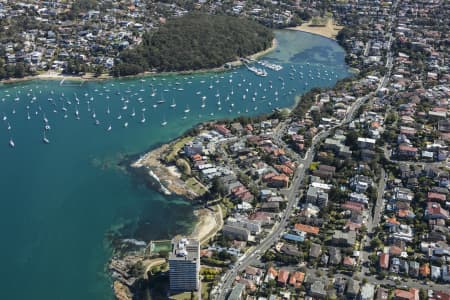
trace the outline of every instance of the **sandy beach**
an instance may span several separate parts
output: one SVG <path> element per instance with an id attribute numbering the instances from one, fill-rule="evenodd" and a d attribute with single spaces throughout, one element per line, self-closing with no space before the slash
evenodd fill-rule
<path id="1" fill-rule="evenodd" d="M 311 21 L 305 23 L 300 26 L 287 28 L 287 29 L 292 30 L 296 30 L 310 33 L 318 35 L 335 40 L 337 35 L 339 32 L 343 27 L 343 26 L 336 25 L 334 24 L 334 20 L 332 18 L 328 18 L 327 22 L 325 26 L 316 26 L 311 24 Z"/>
<path id="2" fill-rule="evenodd" d="M 198 218 L 198 221 L 190 237 L 194 238 L 199 240 L 202 244 L 206 242 L 211 238 L 222 228 L 223 224 L 223 220 L 222 211 L 218 204 L 216 206 L 208 208 L 200 209 L 195 212 Z"/>

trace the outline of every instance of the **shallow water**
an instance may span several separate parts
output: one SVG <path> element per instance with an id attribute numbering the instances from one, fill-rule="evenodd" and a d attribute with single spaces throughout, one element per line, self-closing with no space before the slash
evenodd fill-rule
<path id="1" fill-rule="evenodd" d="M 0 86 L 0 118 L 7 118 L 0 122 L 0 160 L 2 168 L 0 183 L 2 194 L 0 205 L 0 233 L 2 237 L 0 256 L 4 258 L 0 278 L 3 299 L 112 299 L 110 281 L 104 270 L 111 253 L 104 235 L 111 229 L 120 230 L 130 237 L 144 240 L 168 238 L 174 234 L 189 232 L 195 220 L 190 204 L 177 197 L 167 197 L 150 190 L 116 166 L 125 154 L 139 153 L 176 137 L 197 123 L 209 119 L 225 118 L 269 112 L 276 107 L 293 106 L 294 96 L 315 87 L 331 86 L 339 79 L 349 75 L 344 59 L 344 51 L 333 41 L 306 33 L 289 31 L 278 31 L 276 35 L 279 45 L 277 49 L 263 58 L 283 65 L 284 69 L 278 72 L 268 70 L 268 77 L 258 77 L 244 68 L 224 73 L 162 76 L 83 83 L 48 81 L 35 81 L 12 85 Z M 44 130 L 50 144 L 43 143 Z M 12 149 L 8 143 L 12 138 L 16 146 Z M 145 124 L 141 122 L 144 107 Z M 174 98 L 177 107 L 170 107 Z M 188 105 L 191 112 L 184 113 Z M 51 130 L 43 129 L 47 123 Z M 157 104 L 160 99 L 166 103 Z M 135 117 L 131 116 L 134 107 Z M 94 119 L 101 123 L 97 126 Z"/>

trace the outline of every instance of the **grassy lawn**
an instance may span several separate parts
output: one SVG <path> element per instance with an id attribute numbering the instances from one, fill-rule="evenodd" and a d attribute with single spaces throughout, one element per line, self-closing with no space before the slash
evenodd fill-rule
<path id="1" fill-rule="evenodd" d="M 191 292 L 183 292 L 185 293 L 181 293 L 173 295 L 170 296 L 170 299 L 179 300 L 190 300 L 191 298 Z M 198 293 L 194 292 L 194 298 L 192 299 L 198 299 L 197 294 Z"/>
<path id="2" fill-rule="evenodd" d="M 193 190 L 199 195 L 201 195 L 205 194 L 207 190 L 194 178 L 192 177 L 186 181 L 186 185 Z"/>
<path id="3" fill-rule="evenodd" d="M 201 282 L 201 294 L 202 300 L 204 300 L 208 299 L 210 289 L 212 288 L 213 284 L 212 282 Z"/>
<path id="4" fill-rule="evenodd" d="M 171 146 L 171 150 L 169 154 L 165 157 L 166 161 L 170 162 L 174 160 L 177 154 L 185 144 L 193 140 L 193 137 L 186 137 L 182 139 L 181 139 Z"/>
<path id="5" fill-rule="evenodd" d="M 201 282 L 201 294 L 202 300 L 204 300 L 208 299 L 209 293 L 209 291 L 212 287 L 213 283 L 211 282 Z M 191 300 L 192 298 L 192 293 L 190 292 L 185 292 L 183 293 L 176 294 L 170 296 L 170 299 L 179 300 Z M 198 292 L 194 292 L 193 294 L 193 298 L 194 300 L 198 300 Z"/>

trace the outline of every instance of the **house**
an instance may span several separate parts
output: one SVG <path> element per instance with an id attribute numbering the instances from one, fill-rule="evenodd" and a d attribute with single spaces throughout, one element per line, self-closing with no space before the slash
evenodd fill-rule
<path id="1" fill-rule="evenodd" d="M 431 202 L 436 202 L 445 203 L 446 199 L 446 195 L 444 194 L 433 192 L 428 192 L 427 196 L 427 200 Z"/>
<path id="2" fill-rule="evenodd" d="M 296 231 L 304 232 L 309 234 L 316 235 L 319 233 L 320 228 L 318 227 L 317 227 L 298 223 L 294 225 L 295 232 Z"/>
<path id="3" fill-rule="evenodd" d="M 274 280 L 276 279 L 278 275 L 278 271 L 272 267 L 270 267 L 267 271 L 266 276 L 264 281 L 267 282 L 271 281 L 269 280 Z"/>
<path id="4" fill-rule="evenodd" d="M 407 144 L 403 143 L 398 146 L 398 155 L 402 157 L 409 158 L 415 158 L 417 155 L 418 149 L 415 147 L 410 146 Z"/>
<path id="5" fill-rule="evenodd" d="M 224 225 L 222 229 L 222 234 L 223 232 L 224 237 L 232 239 L 242 240 L 246 241 L 248 240 L 250 236 L 250 232 L 248 229 L 241 227 L 230 225 Z"/>
<path id="6" fill-rule="evenodd" d="M 419 290 L 415 288 L 411 288 L 408 291 L 400 289 L 395 289 L 394 294 L 394 298 L 397 300 L 419 300 Z"/>
<path id="7" fill-rule="evenodd" d="M 353 192 L 351 194 L 350 192 L 349 199 L 350 201 L 360 203 L 367 205 L 369 201 L 369 199 L 365 194 Z"/>
<path id="8" fill-rule="evenodd" d="M 409 264 L 409 275 L 412 277 L 417 278 L 419 275 L 420 264 L 418 262 L 414 261 L 410 261 Z"/>
<path id="9" fill-rule="evenodd" d="M 311 257 L 316 259 L 320 256 L 322 252 L 320 244 L 312 243 L 310 248 L 309 255 Z"/>
<path id="10" fill-rule="evenodd" d="M 450 300 L 450 292 L 439 291 L 435 290 L 433 293 L 432 297 L 427 298 L 430 300 Z"/>
<path id="11" fill-rule="evenodd" d="M 329 255 L 329 263 L 332 265 L 339 265 L 341 262 L 342 258 L 340 249 L 336 247 L 330 247 L 328 251 Z"/>
<path id="12" fill-rule="evenodd" d="M 360 292 L 360 296 L 359 299 L 362 300 L 373 300 L 375 292 L 375 287 L 373 284 L 369 283 L 365 283 L 361 288 Z"/>
<path id="13" fill-rule="evenodd" d="M 313 186 L 309 186 L 306 196 L 306 202 L 309 203 L 316 205 L 320 207 L 324 207 L 327 206 L 328 202 L 328 193 L 325 192 L 322 188 Z"/>
<path id="14" fill-rule="evenodd" d="M 295 271 L 291 276 L 289 280 L 289 284 L 295 287 L 296 288 L 300 288 L 303 282 L 305 277 L 305 273 L 297 271 Z"/>
<path id="15" fill-rule="evenodd" d="M 280 203 L 278 202 L 265 202 L 261 204 L 261 210 L 267 212 L 273 212 L 275 213 L 280 211 Z"/>
<path id="16" fill-rule="evenodd" d="M 445 264 L 441 267 L 442 279 L 445 282 L 450 282 L 450 265 L 446 264 Z"/>
<path id="17" fill-rule="evenodd" d="M 347 281 L 346 277 L 341 276 L 337 276 L 335 277 L 334 278 L 333 287 L 335 288 L 338 294 L 340 294 L 344 293 L 346 287 Z"/>
<path id="18" fill-rule="evenodd" d="M 281 252 L 287 255 L 292 256 L 299 256 L 301 252 L 298 250 L 297 246 L 289 244 L 282 244 L 284 245 L 280 248 L 280 252 Z"/>
<path id="19" fill-rule="evenodd" d="M 421 278 L 428 278 L 426 277 L 430 276 L 431 272 L 430 267 L 428 263 L 424 263 L 426 264 L 421 265 L 419 269 L 419 273 Z"/>
<path id="20" fill-rule="evenodd" d="M 217 132 L 226 137 L 230 136 L 231 135 L 231 131 L 224 126 L 226 125 L 220 124 L 216 124 L 214 127 Z"/>
<path id="21" fill-rule="evenodd" d="M 319 280 L 315 280 L 311 285 L 309 291 L 309 295 L 314 298 L 324 299 L 327 295 L 326 291 L 325 284 L 323 281 Z"/>
<path id="22" fill-rule="evenodd" d="M 294 234 L 290 233 L 287 233 L 283 234 L 283 239 L 290 241 L 297 242 L 303 242 L 305 240 L 306 236 L 306 234 L 304 233 Z"/>
<path id="23" fill-rule="evenodd" d="M 350 179 L 350 187 L 357 193 L 365 193 L 370 185 L 371 183 L 371 179 L 367 176 L 361 175 L 359 174 Z"/>
<path id="24" fill-rule="evenodd" d="M 441 268 L 437 266 L 431 266 L 431 279 L 435 281 L 439 280 L 441 277 Z"/>
<path id="25" fill-rule="evenodd" d="M 356 241 L 356 233 L 355 231 L 345 232 L 338 230 L 336 230 L 333 235 L 332 238 L 332 243 L 338 246 L 345 246 L 352 247 L 355 245 Z"/>
<path id="26" fill-rule="evenodd" d="M 376 297 L 375 300 L 388 300 L 389 296 L 389 291 L 387 289 L 380 287 L 379 287 L 377 291 Z"/>
<path id="27" fill-rule="evenodd" d="M 350 299 L 355 299 L 359 293 L 360 289 L 360 282 L 352 278 L 348 279 L 346 294 L 349 300 Z"/>
<path id="28" fill-rule="evenodd" d="M 288 279 L 289 275 L 289 271 L 285 269 L 281 269 L 278 274 L 277 283 L 284 286 L 287 284 Z"/>
<path id="29" fill-rule="evenodd" d="M 376 140 L 371 138 L 366 138 L 360 137 L 357 139 L 358 147 L 361 149 L 374 149 L 375 147 Z"/>
<path id="30" fill-rule="evenodd" d="M 403 259 L 399 259 L 399 273 L 402 274 L 408 275 L 409 273 L 409 265 L 407 260 Z"/>
<path id="31" fill-rule="evenodd" d="M 259 285 L 261 280 L 261 278 L 264 272 L 263 269 L 258 268 L 251 266 L 247 266 L 245 269 L 244 274 L 245 278 L 250 279 L 255 282 L 255 284 Z"/>
<path id="32" fill-rule="evenodd" d="M 351 268 L 355 266 L 356 265 L 356 261 L 353 257 L 347 256 L 345 257 L 344 258 L 342 263 L 344 267 Z"/>
<path id="33" fill-rule="evenodd" d="M 250 220 L 245 217 L 244 217 L 238 216 L 240 217 L 232 218 L 234 217 L 229 217 L 226 221 L 227 224 L 233 226 L 245 228 L 249 230 L 252 234 L 259 234 L 261 231 L 261 223 L 258 221 L 254 220 Z"/>
<path id="34" fill-rule="evenodd" d="M 268 182 L 268 186 L 270 187 L 279 188 L 287 188 L 289 185 L 289 178 L 287 175 L 283 174 L 279 174 L 271 177 Z"/>
<path id="35" fill-rule="evenodd" d="M 425 216 L 429 219 L 440 219 L 447 220 L 449 217 L 449 213 L 447 210 L 443 209 L 439 203 L 433 202 L 428 202 L 427 204 L 427 208 L 425 211 Z"/>
<path id="36" fill-rule="evenodd" d="M 405 224 L 400 224 L 402 225 L 396 225 L 389 228 L 390 234 L 390 238 L 394 240 L 399 240 L 407 242 L 412 242 L 413 238 L 413 232 L 411 227 Z"/>
<path id="37" fill-rule="evenodd" d="M 387 253 L 382 253 L 379 257 L 379 265 L 381 269 L 383 269 L 387 270 L 389 267 L 389 254 Z"/>
<path id="38" fill-rule="evenodd" d="M 237 283 L 233 288 L 230 294 L 227 299 L 230 300 L 239 300 L 244 299 L 245 288 L 246 288 L 245 284 L 241 283 Z"/>
<path id="39" fill-rule="evenodd" d="M 231 130 L 234 134 L 235 133 L 241 134 L 244 128 L 243 127 L 241 124 L 242 123 L 237 122 L 236 123 L 232 123 L 231 126 Z"/>

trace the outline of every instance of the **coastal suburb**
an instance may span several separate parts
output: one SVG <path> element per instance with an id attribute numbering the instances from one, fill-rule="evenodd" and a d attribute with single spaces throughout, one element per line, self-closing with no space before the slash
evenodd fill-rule
<path id="1" fill-rule="evenodd" d="M 48 0 L 0 0 L 0 163 L 4 171 L 0 178 L 5 196 L 0 207 L 0 220 L 5 244 L 0 251 L 8 274 L 0 275 L 6 299 L 155 300 L 292 300 L 340 299 L 377 300 L 450 300 L 450 2 L 445 0 L 312 0 L 223 0 Z"/>

